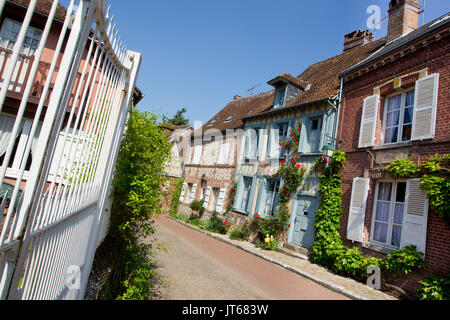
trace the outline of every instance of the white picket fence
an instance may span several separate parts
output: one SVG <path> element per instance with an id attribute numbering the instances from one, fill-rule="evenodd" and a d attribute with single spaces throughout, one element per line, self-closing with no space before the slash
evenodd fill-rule
<path id="1" fill-rule="evenodd" d="M 0 133 L 6 150 L 3 154 L 3 161 L 0 171 L 0 179 L 5 187 L 9 183 L 10 191 L 0 201 L 0 298 L 41 300 L 56 299 L 83 299 L 96 248 L 104 235 L 108 221 L 109 197 L 113 173 L 141 60 L 140 54 L 124 48 L 104 0 L 71 0 L 60 32 L 58 41 L 28 135 L 20 167 L 12 178 L 8 173 L 8 164 L 15 156 L 16 138 L 22 129 L 25 113 L 44 48 L 51 31 L 59 0 L 54 0 L 26 81 L 21 86 L 22 95 L 13 127 Z M 30 0 L 17 40 L 4 68 L 0 90 L 0 114 L 7 106 L 8 88 L 15 73 L 20 59 L 20 53 L 37 1 Z M 0 0 L 0 15 L 4 14 L 6 0 Z M 25 170 L 32 150 L 32 160 L 30 170 Z M 58 59 L 64 46 L 62 60 Z"/>

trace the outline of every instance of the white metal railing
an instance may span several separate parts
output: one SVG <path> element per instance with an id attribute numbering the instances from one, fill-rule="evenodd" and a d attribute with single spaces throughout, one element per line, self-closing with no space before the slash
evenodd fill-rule
<path id="1" fill-rule="evenodd" d="M 54 20 L 59 1 L 54 0 L 38 47 L 27 63 L 26 76 L 20 77 L 20 90 L 11 90 L 20 74 L 20 64 L 25 62 L 20 52 L 35 9 L 36 0 L 31 0 L 26 10 L 20 31 L 13 48 L 2 61 L 0 92 L 0 112 L 5 111 L 15 117 L 13 128 L 0 128 L 0 135 L 7 146 L 0 156 L 2 160 L 0 174 L 3 189 L 9 189 L 7 193 L 0 193 L 0 226 L 0 299 L 83 299 L 95 251 L 100 237 L 108 220 L 107 210 L 113 172 L 141 60 L 141 54 L 125 49 L 103 0 L 71 0 L 63 24 Z M 33 118 L 28 138 L 22 148 L 20 165 L 14 177 L 8 176 L 8 165 L 16 156 L 16 138 L 22 127 L 25 111 L 29 112 L 31 106 Z M 51 64 L 46 64 L 47 77 L 39 78 L 37 71 L 42 65 L 42 53 L 48 44 L 50 32 L 59 29 Z M 0 15 L 7 16 L 5 1 L 0 0 Z M 32 94 L 38 80 L 40 88 L 38 96 Z M 12 99 L 17 99 L 19 106 L 8 103 Z M 30 154 L 33 147 L 32 159 Z"/>

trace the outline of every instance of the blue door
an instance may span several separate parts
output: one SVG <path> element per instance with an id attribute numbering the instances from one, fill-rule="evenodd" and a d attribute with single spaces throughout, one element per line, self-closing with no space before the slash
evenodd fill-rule
<path id="1" fill-rule="evenodd" d="M 314 236 L 315 230 L 314 225 L 315 217 L 315 213 L 318 208 L 319 203 L 317 198 L 312 197 L 300 196 L 296 198 L 296 203 L 294 207 L 294 221 L 292 234 L 291 239 L 291 243 L 292 242 L 306 248 L 310 248 L 313 244 L 314 240 Z"/>

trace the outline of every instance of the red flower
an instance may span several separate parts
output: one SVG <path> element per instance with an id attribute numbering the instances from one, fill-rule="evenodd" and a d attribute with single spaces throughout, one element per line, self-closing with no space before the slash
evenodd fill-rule
<path id="1" fill-rule="evenodd" d="M 297 167 L 297 169 L 301 167 L 301 164 L 297 164 L 295 167 L 296 169 Z"/>
<path id="2" fill-rule="evenodd" d="M 326 157 L 324 160 L 325 165 L 326 164 L 328 164 L 328 159 Z"/>

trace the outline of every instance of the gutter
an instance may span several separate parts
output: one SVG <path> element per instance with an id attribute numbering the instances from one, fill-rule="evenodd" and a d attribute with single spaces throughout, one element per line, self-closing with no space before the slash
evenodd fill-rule
<path id="1" fill-rule="evenodd" d="M 334 138 L 335 136 L 336 142 L 335 148 L 337 149 L 338 142 L 337 138 L 337 134 L 340 117 L 340 113 L 341 109 L 343 92 L 344 80 L 343 76 L 340 76 L 340 90 L 338 103 L 337 114 L 335 122 L 333 133 Z"/>

